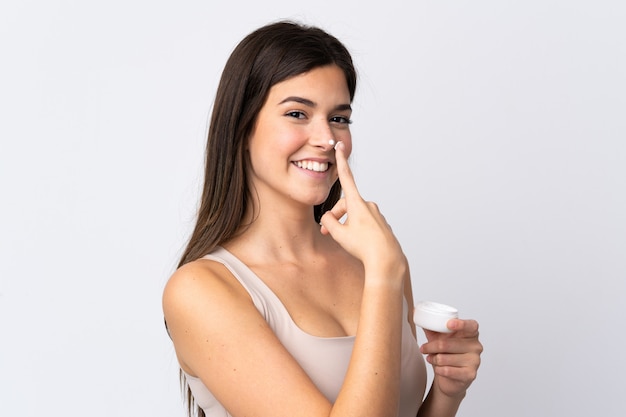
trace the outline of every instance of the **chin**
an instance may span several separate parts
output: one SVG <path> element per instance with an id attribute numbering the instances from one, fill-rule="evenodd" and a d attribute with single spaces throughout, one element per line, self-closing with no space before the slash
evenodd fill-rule
<path id="1" fill-rule="evenodd" d="M 315 187 L 314 189 L 310 189 L 305 193 L 301 193 L 299 197 L 294 196 L 296 200 L 298 200 L 302 203 L 313 206 L 319 205 L 325 202 L 328 198 L 333 185 L 329 185 L 328 187 Z"/>
<path id="2" fill-rule="evenodd" d="M 310 205 L 315 206 L 319 205 L 325 202 L 329 195 L 329 190 L 327 193 L 322 196 L 313 197 L 307 200 L 310 200 L 308 201 Z"/>

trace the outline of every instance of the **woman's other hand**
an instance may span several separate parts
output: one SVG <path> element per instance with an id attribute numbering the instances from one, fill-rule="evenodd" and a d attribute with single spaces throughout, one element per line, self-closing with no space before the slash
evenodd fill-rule
<path id="1" fill-rule="evenodd" d="M 480 362 L 480 356 L 484 348 L 479 340 L 478 323 L 474 320 L 450 319 L 447 324 L 452 333 L 439 333 L 427 330 L 423 330 L 429 341 L 421 346 L 420 351 L 427 356 L 427 360 L 433 367 L 434 375 L 433 388 L 437 388 L 440 392 L 450 397 L 463 397 L 469 387 L 476 377 Z"/>

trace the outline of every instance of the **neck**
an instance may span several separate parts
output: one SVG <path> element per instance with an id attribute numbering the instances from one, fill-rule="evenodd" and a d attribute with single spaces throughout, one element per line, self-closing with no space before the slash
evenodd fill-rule
<path id="1" fill-rule="evenodd" d="M 225 245 L 230 250 L 237 252 L 251 261 L 256 260 L 260 262 L 271 260 L 294 261 L 311 256 L 328 247 L 328 241 L 333 239 L 321 234 L 320 227 L 314 220 L 313 207 L 288 208 L 284 207 L 274 209 L 250 209 L 244 224 L 250 224 L 243 232 Z"/>

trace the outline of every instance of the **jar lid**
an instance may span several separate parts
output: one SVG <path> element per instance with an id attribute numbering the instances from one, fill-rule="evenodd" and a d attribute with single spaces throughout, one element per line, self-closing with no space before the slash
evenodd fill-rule
<path id="1" fill-rule="evenodd" d="M 414 322 L 419 326 L 425 329 L 443 333 L 449 333 L 452 331 L 447 328 L 447 321 L 454 318 L 458 318 L 458 311 L 456 308 L 443 304 L 430 301 L 420 301 L 415 305 Z"/>

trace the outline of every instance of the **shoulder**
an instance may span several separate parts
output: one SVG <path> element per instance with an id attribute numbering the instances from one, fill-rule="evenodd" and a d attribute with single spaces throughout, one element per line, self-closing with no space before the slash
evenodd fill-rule
<path id="1" fill-rule="evenodd" d="M 164 289 L 162 300 L 163 311 L 168 330 L 176 348 L 182 368 L 189 373 L 191 369 L 185 366 L 187 349 L 195 350 L 194 345 L 202 338 L 208 337 L 212 334 L 223 331 L 224 326 L 228 326 L 230 312 L 241 310 L 255 311 L 255 307 L 248 293 L 224 265 L 216 261 L 201 259 L 186 264 L 175 271 L 168 281 Z"/>
<path id="2" fill-rule="evenodd" d="M 225 292 L 231 292 L 238 293 L 242 295 L 247 294 L 243 288 L 225 266 L 219 262 L 206 259 L 201 259 L 187 263 L 175 271 L 166 284 L 163 294 L 163 301 L 165 306 L 178 303 L 181 297 L 186 301 L 192 301 L 199 298 L 205 301 L 207 296 L 212 298 L 211 294 L 219 294 Z"/>

